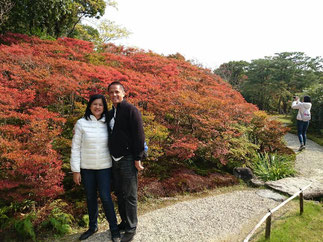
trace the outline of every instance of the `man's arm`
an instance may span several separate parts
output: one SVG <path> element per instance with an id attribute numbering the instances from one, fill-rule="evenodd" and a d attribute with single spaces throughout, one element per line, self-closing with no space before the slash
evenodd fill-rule
<path id="1" fill-rule="evenodd" d="M 135 107 L 133 106 L 132 111 L 131 109 L 130 119 L 131 131 L 132 143 L 134 159 L 135 161 L 139 161 L 142 159 L 144 148 L 145 135 L 144 134 L 143 123 L 140 111 Z M 138 163 L 138 167 L 140 167 L 139 165 Z"/>

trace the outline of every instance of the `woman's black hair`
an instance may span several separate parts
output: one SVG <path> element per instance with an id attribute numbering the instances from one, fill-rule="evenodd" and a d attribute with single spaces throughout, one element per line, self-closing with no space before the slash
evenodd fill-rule
<path id="1" fill-rule="evenodd" d="M 304 96 L 304 100 L 303 98 L 304 102 L 311 103 L 311 98 L 308 96 Z"/>
<path id="2" fill-rule="evenodd" d="M 93 94 L 95 95 L 91 95 L 88 103 L 86 109 L 84 116 L 85 119 L 88 120 L 90 119 L 90 115 L 93 115 L 90 109 L 92 103 L 97 99 L 101 99 L 103 103 L 103 108 L 104 106 L 103 112 L 100 118 L 101 119 L 104 115 L 106 118 L 105 123 L 107 119 L 108 108 L 107 107 L 107 103 L 105 97 L 101 94 Z"/>

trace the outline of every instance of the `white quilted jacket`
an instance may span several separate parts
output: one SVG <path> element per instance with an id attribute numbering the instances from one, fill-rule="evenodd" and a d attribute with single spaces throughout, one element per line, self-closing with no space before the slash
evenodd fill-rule
<path id="1" fill-rule="evenodd" d="M 84 118 L 79 119 L 75 125 L 74 130 L 74 135 L 72 141 L 71 158 L 70 162 L 71 166 L 71 170 L 74 172 L 80 172 L 80 168 L 87 169 L 93 169 L 95 170 L 108 168 L 112 167 L 112 162 L 108 147 L 108 135 L 107 126 L 104 122 L 105 118 L 98 120 L 92 114 L 90 117 L 91 120 L 87 120 Z"/>
<path id="2" fill-rule="evenodd" d="M 312 105 L 311 103 L 295 101 L 294 102 L 293 100 L 291 108 L 292 107 L 294 109 L 298 109 L 298 113 L 296 117 L 297 120 L 301 120 L 302 121 L 301 111 L 302 112 L 304 112 L 305 108 L 306 109 L 310 112 Z"/>

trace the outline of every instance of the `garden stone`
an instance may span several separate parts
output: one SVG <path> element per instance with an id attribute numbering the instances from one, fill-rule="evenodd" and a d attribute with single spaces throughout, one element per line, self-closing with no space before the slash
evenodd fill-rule
<path id="1" fill-rule="evenodd" d="M 233 175 L 240 179 L 245 180 L 243 181 L 248 181 L 252 179 L 253 177 L 254 179 L 254 177 L 253 173 L 251 169 L 247 167 L 235 167 L 233 170 Z"/>
<path id="2" fill-rule="evenodd" d="M 265 182 L 259 179 L 255 178 L 254 178 L 250 180 L 250 184 L 255 187 L 260 187 L 265 185 Z"/>
<path id="3" fill-rule="evenodd" d="M 259 190 L 255 193 L 258 195 L 265 198 L 273 199 L 274 201 L 281 202 L 285 200 L 286 198 L 286 197 L 277 193 L 272 191 L 273 190 L 263 189 L 261 190 Z"/>
<path id="4" fill-rule="evenodd" d="M 273 189 L 292 195 L 299 191 L 302 188 L 306 187 L 308 184 L 312 183 L 312 185 L 307 189 L 303 192 L 304 198 L 307 199 L 311 199 L 322 198 L 323 196 L 323 185 L 317 178 L 313 177 L 314 178 L 296 177 L 288 177 L 290 178 L 286 178 L 275 181 L 270 181 L 265 183 L 266 186 L 268 186 Z"/>

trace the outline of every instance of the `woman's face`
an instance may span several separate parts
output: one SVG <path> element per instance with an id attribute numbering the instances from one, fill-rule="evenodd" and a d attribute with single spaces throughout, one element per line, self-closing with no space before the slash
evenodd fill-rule
<path id="1" fill-rule="evenodd" d="M 103 102 L 101 98 L 97 99 L 95 99 L 92 103 L 90 107 L 90 110 L 92 114 L 97 118 L 95 119 L 99 119 L 101 116 L 104 110 Z"/>

